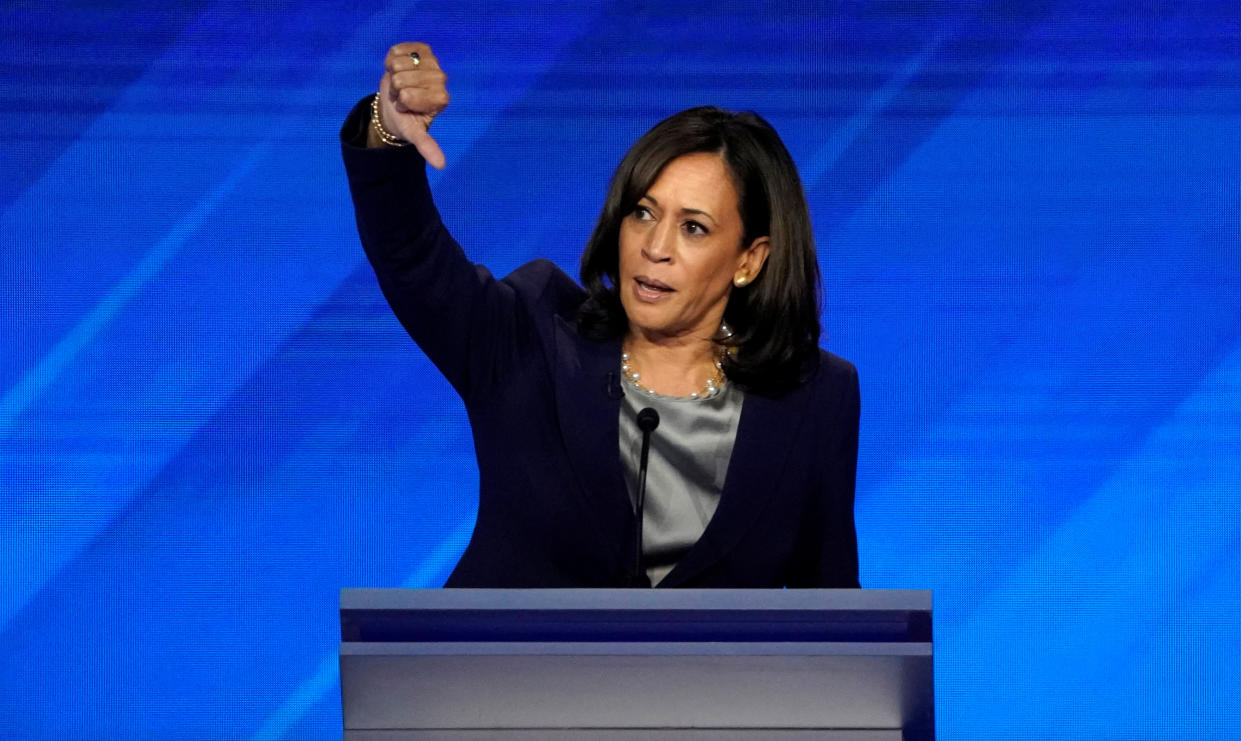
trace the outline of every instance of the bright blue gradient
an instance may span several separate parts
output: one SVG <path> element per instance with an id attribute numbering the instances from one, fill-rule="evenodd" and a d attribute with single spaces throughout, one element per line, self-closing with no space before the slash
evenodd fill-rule
<path id="1" fill-rule="evenodd" d="M 690 3 L 456 3 L 181 4 L 25 4 L 0 11 L 0 711 L 0 739 L 224 738 L 327 739 L 340 737 L 336 604 L 340 587 L 438 586 L 453 566 L 474 522 L 477 475 L 462 405 L 390 315 L 359 248 L 335 135 L 349 107 L 376 88 L 386 47 L 402 39 L 430 41 L 450 75 L 453 102 L 433 128 L 450 165 L 431 179 L 444 219 L 474 258 L 501 274 L 540 255 L 574 273 L 613 168 L 631 142 L 663 116 L 697 103 L 757 110 L 778 128 L 803 171 L 826 287 L 824 346 L 858 364 L 864 394 L 857 511 L 864 587 L 935 589 L 939 736 L 945 739 L 1241 739 L 1241 631 L 1241 15 L 1234 1 L 1171 3 L 944 0 L 926 2 Z"/>

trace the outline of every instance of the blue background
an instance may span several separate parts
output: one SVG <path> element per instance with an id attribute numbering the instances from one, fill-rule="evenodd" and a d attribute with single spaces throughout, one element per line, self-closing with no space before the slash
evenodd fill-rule
<path id="1" fill-rule="evenodd" d="M 461 405 L 389 314 L 358 246 L 335 134 L 350 105 L 376 88 L 386 47 L 402 39 L 430 41 L 449 73 L 453 102 L 434 127 L 450 163 L 432 182 L 447 223 L 475 258 L 500 274 L 541 255 L 574 273 L 613 168 L 633 139 L 666 114 L 700 103 L 759 110 L 782 133 L 806 180 L 826 289 L 825 346 L 858 364 L 864 395 L 857 509 L 864 586 L 936 590 L 938 725 L 942 739 L 1241 739 L 1241 248 L 1241 11 L 1235 2 L 941 0 L 756 4 L 691 0 L 675 3 L 179 3 L 14 3 L 0 11 L 0 739 L 338 738 L 337 589 L 346 586 L 438 586 L 472 529 L 477 474 Z"/>

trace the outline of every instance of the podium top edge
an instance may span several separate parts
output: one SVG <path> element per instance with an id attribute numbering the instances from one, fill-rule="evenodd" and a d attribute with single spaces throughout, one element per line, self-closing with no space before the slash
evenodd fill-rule
<path id="1" fill-rule="evenodd" d="M 340 593 L 340 610 L 495 610 L 499 611 L 548 610 L 644 610 L 783 611 L 894 611 L 931 612 L 933 593 L 929 590 L 834 589 L 544 589 L 413 589 L 345 588 Z"/>

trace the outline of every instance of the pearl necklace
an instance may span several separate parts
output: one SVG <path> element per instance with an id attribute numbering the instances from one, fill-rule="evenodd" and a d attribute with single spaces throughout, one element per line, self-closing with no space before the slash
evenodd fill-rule
<path id="1" fill-rule="evenodd" d="M 717 353 L 714 363 L 714 369 L 712 375 L 707 379 L 703 388 L 690 394 L 688 398 L 695 399 L 710 398 L 719 393 L 724 383 L 724 376 L 722 368 L 722 362 L 725 350 L 721 348 Z M 653 396 L 660 395 L 640 382 L 640 374 L 633 368 L 630 353 L 623 351 L 621 357 L 621 370 L 624 376 L 639 390 Z M 723 339 L 727 339 L 733 335 L 732 329 L 722 322 L 718 336 Z"/>
<path id="2" fill-rule="evenodd" d="M 710 398 L 720 392 L 724 378 L 722 368 L 722 353 L 714 361 L 714 372 L 706 381 L 704 387 L 699 391 L 689 394 L 690 399 Z M 621 358 L 621 370 L 625 377 L 639 390 L 653 396 L 660 394 L 641 384 L 639 372 L 633 370 L 629 353 L 623 352 Z"/>

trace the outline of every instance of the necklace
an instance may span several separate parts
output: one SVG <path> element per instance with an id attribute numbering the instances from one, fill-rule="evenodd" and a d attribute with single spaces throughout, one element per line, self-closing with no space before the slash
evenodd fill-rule
<path id="1" fill-rule="evenodd" d="M 714 370 L 711 376 L 707 379 L 703 388 L 688 395 L 692 399 L 709 398 L 719 393 L 723 383 L 722 360 L 722 353 L 714 360 Z M 621 358 L 621 370 L 625 377 L 639 390 L 649 395 L 659 395 L 658 393 L 642 384 L 640 380 L 640 374 L 633 369 L 629 353 L 623 352 Z"/>
<path id="2" fill-rule="evenodd" d="M 695 399 L 710 398 L 719 393 L 724 381 L 722 362 L 725 350 L 721 347 L 717 350 L 712 374 L 706 381 L 704 386 L 700 390 L 690 394 L 688 398 Z M 630 355 L 627 351 L 623 351 L 621 357 L 621 370 L 624 376 L 639 390 L 653 396 L 659 394 L 641 383 L 640 373 L 635 370 Z M 718 336 L 723 339 L 731 337 L 733 332 L 726 324 L 722 324 Z"/>

